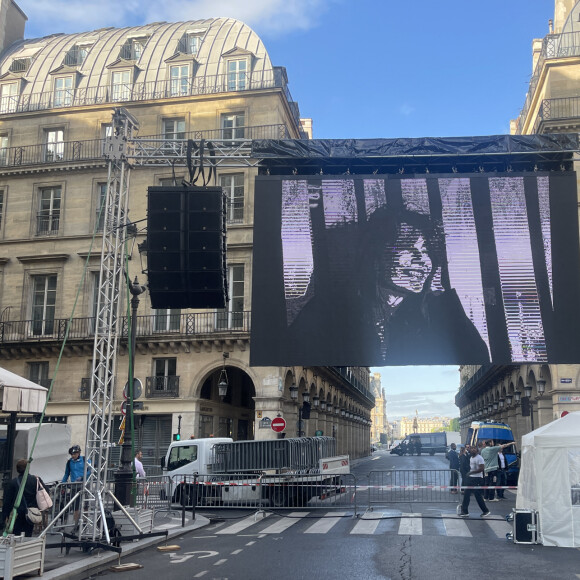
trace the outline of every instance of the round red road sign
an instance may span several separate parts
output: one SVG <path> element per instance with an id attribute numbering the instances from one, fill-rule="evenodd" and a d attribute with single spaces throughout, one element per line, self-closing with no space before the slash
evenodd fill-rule
<path id="1" fill-rule="evenodd" d="M 568 414 L 570 413 L 567 411 L 562 411 L 560 417 L 563 417 L 567 415 Z"/>
<path id="2" fill-rule="evenodd" d="M 271 428 L 276 432 L 281 432 L 285 429 L 286 425 L 286 421 L 282 418 L 280 417 L 276 417 L 278 418 L 274 418 L 271 422 Z"/>

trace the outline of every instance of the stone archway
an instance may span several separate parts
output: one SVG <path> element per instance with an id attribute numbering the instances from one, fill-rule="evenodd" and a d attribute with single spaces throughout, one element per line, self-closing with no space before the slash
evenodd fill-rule
<path id="1" fill-rule="evenodd" d="M 231 437 L 236 440 L 254 439 L 255 433 L 254 419 L 255 415 L 255 404 L 254 399 L 256 392 L 254 384 L 250 376 L 243 370 L 237 367 L 225 365 L 228 388 L 224 397 L 220 397 L 218 384 L 222 378 L 222 368 L 215 369 L 203 380 L 199 393 L 199 404 L 196 437 Z"/>

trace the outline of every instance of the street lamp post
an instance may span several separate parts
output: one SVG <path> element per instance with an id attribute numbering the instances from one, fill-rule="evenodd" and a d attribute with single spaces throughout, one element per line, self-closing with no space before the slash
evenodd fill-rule
<path id="1" fill-rule="evenodd" d="M 115 474 L 115 496 L 122 505 L 134 505 L 135 501 L 135 497 L 131 495 L 131 491 L 133 476 L 132 438 L 133 420 L 133 398 L 134 376 L 134 367 L 136 344 L 137 311 L 140 302 L 139 297 L 146 290 L 145 286 L 140 285 L 136 277 L 133 283 L 129 283 L 129 290 L 132 296 L 131 303 L 130 345 L 129 368 L 127 387 L 126 386 L 127 394 L 124 436 L 122 447 L 120 463 L 120 467 Z"/>

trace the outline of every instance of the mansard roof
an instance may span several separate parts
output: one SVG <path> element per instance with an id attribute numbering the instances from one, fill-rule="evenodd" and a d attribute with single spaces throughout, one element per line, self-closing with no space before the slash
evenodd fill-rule
<path id="1" fill-rule="evenodd" d="M 13 44 L 0 56 L 0 78 L 8 73 L 14 61 L 27 61 L 21 74 L 26 80 L 25 92 L 35 94 L 50 91 L 55 71 L 67 71 L 61 67 L 70 65 L 71 59 L 65 57 L 81 47 L 88 49 L 84 58 L 76 67 L 79 72 L 79 88 L 101 86 L 110 83 L 111 68 L 117 69 L 126 57 L 122 49 L 133 41 L 144 41 L 138 58 L 126 61 L 129 68 L 135 66 L 138 76 L 135 80 L 141 83 L 156 82 L 168 78 L 168 66 L 175 54 L 182 52 L 183 39 L 190 35 L 200 36 L 201 40 L 198 51 L 194 56 L 196 64 L 196 75 L 211 76 L 226 73 L 226 58 L 251 54 L 253 75 L 273 68 L 263 43 L 256 33 L 242 22 L 229 18 L 210 19 L 172 23 L 154 23 L 138 27 L 116 28 L 107 28 L 75 34 L 56 34 L 42 38 L 23 40 Z"/>

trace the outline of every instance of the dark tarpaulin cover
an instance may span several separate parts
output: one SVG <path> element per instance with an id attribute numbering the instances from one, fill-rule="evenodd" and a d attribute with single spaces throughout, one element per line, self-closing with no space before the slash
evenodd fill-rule
<path id="1" fill-rule="evenodd" d="M 295 159 L 322 158 L 350 158 L 434 155 L 453 155 L 535 153 L 545 153 L 572 152 L 578 149 L 578 134 L 516 135 L 498 135 L 492 136 L 401 138 L 391 139 L 325 139 L 303 140 L 253 140 L 252 145 L 252 158 L 291 158 Z"/>

